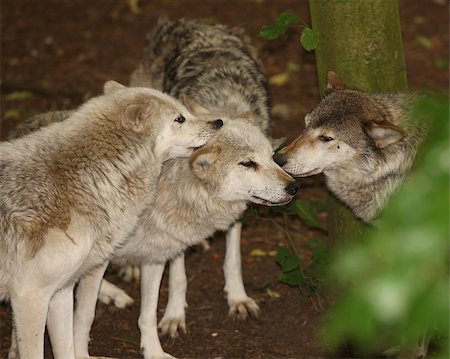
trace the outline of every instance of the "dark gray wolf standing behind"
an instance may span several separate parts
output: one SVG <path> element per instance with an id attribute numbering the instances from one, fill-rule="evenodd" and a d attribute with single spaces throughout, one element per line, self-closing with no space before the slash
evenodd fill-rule
<path id="1" fill-rule="evenodd" d="M 142 61 L 132 75 L 130 86 L 147 86 L 162 90 L 183 101 L 193 113 L 212 114 L 230 119 L 246 117 L 259 127 L 265 135 L 270 135 L 270 101 L 267 82 L 255 49 L 241 28 L 230 28 L 220 25 L 213 26 L 197 21 L 182 20 L 170 21 L 163 19 L 147 37 L 147 43 Z M 254 300 L 247 296 L 242 281 L 240 257 L 240 242 L 241 224 L 237 221 L 227 233 L 227 252 L 224 265 L 225 277 L 225 289 L 231 314 L 245 319 L 249 314 L 257 315 L 259 310 Z M 171 294 L 165 315 L 160 324 L 164 333 L 170 330 L 171 336 L 175 335 L 178 326 L 184 327 L 184 316 L 185 293 L 178 291 Z M 172 267 L 181 269 L 177 272 L 171 271 L 174 282 L 185 276 L 181 271 L 183 263 L 177 263 Z M 172 261 L 184 261 L 183 255 Z M 254 202 L 268 204 L 255 198 Z M 181 303 L 174 309 L 173 303 Z M 179 324 L 174 324 L 175 319 Z"/>

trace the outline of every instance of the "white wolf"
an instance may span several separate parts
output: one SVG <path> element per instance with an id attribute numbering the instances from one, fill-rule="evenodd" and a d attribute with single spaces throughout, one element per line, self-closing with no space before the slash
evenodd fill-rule
<path id="1" fill-rule="evenodd" d="M 256 126 L 238 120 L 226 121 L 223 129 L 202 148 L 198 150 L 187 160 L 172 160 L 162 171 L 154 204 L 141 215 L 136 230 L 122 247 L 115 252 L 115 260 L 141 262 L 141 314 L 139 318 L 139 325 L 141 332 L 141 346 L 145 358 L 171 357 L 162 350 L 158 337 L 156 313 L 160 281 L 167 261 L 177 257 L 189 246 L 197 244 L 218 230 L 225 230 L 241 216 L 249 202 L 279 205 L 289 202 L 298 189 L 298 184 L 273 161 L 271 144 Z M 75 316 L 75 337 L 78 348 L 77 352 L 78 358 L 88 358 L 87 348 L 90 328 L 94 316 L 97 293 L 103 274 L 104 267 L 81 280 L 77 293 L 77 308 Z M 185 279 L 177 284 L 172 277 L 171 282 L 172 290 L 185 290 Z M 184 296 L 183 303 L 174 303 L 175 310 L 184 309 Z M 173 318 L 172 325 L 178 326 L 180 318 Z"/>
<path id="2" fill-rule="evenodd" d="M 13 141 L 0 143 L 0 299 L 10 299 L 13 311 L 15 334 L 11 340 L 17 344 L 21 359 L 34 359 L 43 358 L 44 329 L 47 322 L 55 358 L 71 359 L 75 357 L 72 330 L 73 302 L 73 287 L 75 282 L 88 271 L 107 262 L 114 249 L 123 242 L 134 228 L 142 209 L 151 206 L 162 162 L 177 156 L 189 156 L 194 148 L 203 145 L 224 123 L 220 120 L 212 122 L 195 119 L 184 106 L 169 96 L 148 88 L 127 88 L 115 82 L 106 82 L 105 95 L 93 98 L 71 114 L 68 119 Z"/>

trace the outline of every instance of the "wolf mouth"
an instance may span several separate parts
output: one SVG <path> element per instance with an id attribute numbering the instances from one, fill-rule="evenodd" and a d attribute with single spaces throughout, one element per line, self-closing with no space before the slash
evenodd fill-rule
<path id="1" fill-rule="evenodd" d="M 286 201 L 282 202 L 273 202 L 263 198 L 256 196 L 253 195 L 252 197 L 259 200 L 260 201 L 264 204 L 269 204 L 281 206 L 288 203 L 290 200 L 290 199 Z"/>
<path id="2" fill-rule="evenodd" d="M 310 171 L 302 173 L 295 175 L 295 177 L 305 177 L 313 175 L 315 175 L 321 172 L 319 168 L 315 168 L 317 169 L 314 169 Z"/>
<path id="3" fill-rule="evenodd" d="M 205 146 L 203 145 L 199 145 L 201 146 L 193 146 L 188 148 L 191 149 L 193 151 L 195 151 Z"/>

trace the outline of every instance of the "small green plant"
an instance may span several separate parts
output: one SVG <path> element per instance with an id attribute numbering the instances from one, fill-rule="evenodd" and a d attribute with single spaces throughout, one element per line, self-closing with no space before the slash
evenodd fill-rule
<path id="1" fill-rule="evenodd" d="M 276 257 L 276 261 L 280 266 L 282 273 L 278 280 L 283 283 L 287 284 L 291 286 L 299 286 L 303 283 L 305 279 L 305 275 L 301 264 L 300 259 L 296 253 L 288 248 L 283 246 L 279 246 L 277 250 Z"/>
<path id="2" fill-rule="evenodd" d="M 303 28 L 300 37 L 300 42 L 304 49 L 308 51 L 314 50 L 317 46 L 319 40 L 320 34 L 316 31 L 311 28 L 299 17 L 297 15 L 290 12 L 283 12 L 278 16 L 273 24 L 268 25 L 264 25 L 261 29 L 259 34 L 260 36 L 269 40 L 273 40 L 278 38 L 285 33 L 288 28 L 294 26 L 299 26 Z"/>
<path id="3" fill-rule="evenodd" d="M 317 237 L 312 238 L 307 242 L 307 246 L 312 250 L 313 258 L 312 264 L 304 268 L 301 259 L 296 250 L 294 242 L 288 227 L 288 222 L 290 217 L 295 216 L 301 219 L 305 225 L 312 229 L 319 230 L 327 234 L 327 229 L 320 221 L 318 217 L 318 212 L 324 209 L 325 205 L 319 201 L 308 202 L 298 199 L 294 199 L 290 204 L 282 207 L 271 207 L 270 211 L 274 214 L 270 216 L 264 215 L 263 211 L 258 207 L 250 207 L 246 214 L 242 219 L 243 223 L 254 220 L 264 220 L 272 223 L 282 230 L 287 241 L 287 246 L 278 246 L 275 258 L 280 267 L 281 271 L 278 281 L 298 288 L 307 295 L 316 292 L 320 284 L 318 274 L 323 272 L 328 254 L 328 249 L 321 239 Z M 281 216 L 282 221 L 278 220 Z"/>

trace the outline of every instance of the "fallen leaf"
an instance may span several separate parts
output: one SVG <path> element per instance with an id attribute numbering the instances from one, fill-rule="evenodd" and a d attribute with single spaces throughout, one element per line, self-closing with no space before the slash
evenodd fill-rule
<path id="1" fill-rule="evenodd" d="M 254 249 L 250 252 L 250 256 L 259 257 L 267 256 L 269 254 L 265 251 L 263 250 L 256 248 L 258 249 Z"/>
<path id="2" fill-rule="evenodd" d="M 267 289 L 266 292 L 269 296 L 269 297 L 274 298 L 280 298 L 281 296 L 281 294 L 273 290 L 269 289 Z"/>
<path id="3" fill-rule="evenodd" d="M 432 49 L 433 47 L 433 45 L 431 41 L 428 37 L 422 35 L 418 35 L 415 40 L 418 44 L 427 49 Z"/>
<path id="4" fill-rule="evenodd" d="M 272 85 L 278 86 L 282 86 L 288 82 L 289 78 L 289 72 L 286 71 L 270 77 L 269 82 Z"/>
<path id="5" fill-rule="evenodd" d="M 13 92 L 5 96 L 5 99 L 8 100 L 25 100 L 30 98 L 33 97 L 33 93 L 28 91 L 15 91 L 17 92 Z"/>
<path id="6" fill-rule="evenodd" d="M 14 109 L 6 111 L 4 117 L 7 119 L 17 119 L 21 117 L 21 114 L 19 110 L 15 110 Z"/>

